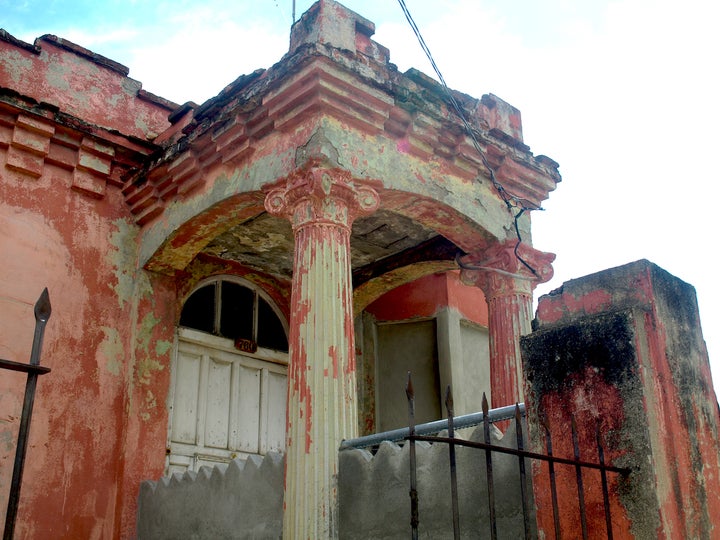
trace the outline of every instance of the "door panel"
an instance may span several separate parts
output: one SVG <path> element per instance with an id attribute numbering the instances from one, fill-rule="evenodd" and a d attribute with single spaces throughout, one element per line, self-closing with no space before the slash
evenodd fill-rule
<path id="1" fill-rule="evenodd" d="M 270 372 L 268 374 L 267 426 L 267 450 L 282 451 L 285 446 L 286 418 L 287 379 L 286 374 Z"/>
<path id="2" fill-rule="evenodd" d="M 228 448 L 231 392 L 231 379 L 232 363 L 220 361 L 216 358 L 211 357 L 209 365 L 205 430 L 205 446 L 217 448 Z"/>
<path id="3" fill-rule="evenodd" d="M 201 355 L 193 354 L 180 350 L 177 357 L 176 368 L 177 379 L 175 390 L 175 400 L 173 404 L 172 440 L 178 442 L 196 444 L 197 424 L 198 396 L 201 361 Z"/>
<path id="4" fill-rule="evenodd" d="M 239 375 L 239 389 L 237 394 L 241 413 L 236 418 L 236 428 L 239 435 L 237 449 L 249 453 L 259 453 L 259 435 L 261 427 L 260 420 L 260 408 L 261 396 L 260 391 L 261 369 L 236 365 Z"/>
<path id="5" fill-rule="evenodd" d="M 263 359 L 264 350 L 259 350 L 257 355 L 242 354 L 233 348 L 231 341 L 193 331 L 181 329 L 173 367 L 170 407 L 169 452 L 166 474 L 191 470 L 198 470 L 200 466 L 227 462 L 234 458 L 256 454 L 263 454 L 269 450 L 284 450 L 285 434 L 287 367 L 276 352 L 268 353 L 269 360 Z"/>

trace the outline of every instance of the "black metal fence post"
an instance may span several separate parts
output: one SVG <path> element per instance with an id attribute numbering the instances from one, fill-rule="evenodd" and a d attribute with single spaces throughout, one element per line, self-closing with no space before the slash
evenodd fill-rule
<path id="1" fill-rule="evenodd" d="M 418 540 L 419 515 L 416 470 L 416 455 L 415 440 L 410 438 L 409 443 L 409 453 L 411 481 L 410 491 L 411 507 L 411 518 L 412 540 Z M 408 402 L 409 432 L 409 437 L 415 436 L 414 399 L 414 391 L 410 372 L 408 372 L 408 376 L 406 388 L 406 394 Z"/>
<path id="2" fill-rule="evenodd" d="M 416 441 L 448 444 L 449 448 L 454 538 L 460 537 L 457 483 L 456 446 L 485 450 L 490 536 L 493 540 L 497 539 L 496 505 L 493 472 L 493 453 L 517 456 L 518 462 L 521 500 L 525 538 L 532 538 L 534 533 L 527 482 L 526 459 L 548 462 L 554 531 L 556 540 L 561 539 L 561 531 L 556 476 L 556 464 L 575 468 L 576 476 L 578 509 L 580 517 L 581 530 L 565 531 L 575 537 L 581 532 L 583 538 L 588 538 L 588 525 L 582 472 L 598 471 L 601 476 L 607 538 L 613 540 L 612 522 L 607 473 L 611 472 L 627 476 L 632 470 L 606 464 L 599 424 L 595 430 L 599 463 L 581 461 L 579 438 L 575 418 L 571 416 L 572 459 L 554 455 L 549 425 L 544 413 L 540 413 L 540 425 L 545 435 L 545 454 L 525 450 L 522 420 L 524 404 L 515 404 L 516 448 L 492 444 L 490 422 L 507 419 L 505 408 L 496 409 L 496 413 L 491 415 L 485 393 L 482 402 L 482 416 L 476 420 L 483 425 L 484 443 L 456 438 L 454 432 L 455 422 L 451 389 L 448 387 L 445 401 L 448 417 L 443 426 L 441 421 L 415 426 L 414 407 L 415 396 L 409 372 L 406 393 L 408 399 L 409 427 L 404 438 L 409 443 L 411 476 L 410 483 L 412 538 L 418 539 L 418 505 Z M 396 432 L 387 432 L 372 437 L 373 442 L 382 435 L 396 436 Z M 444 429 L 448 430 L 447 437 L 436 434 Z M 358 438 L 350 447 L 364 443 Z"/>
<path id="3" fill-rule="evenodd" d="M 454 539 L 459 540 L 460 536 L 459 515 L 458 492 L 456 462 L 456 451 L 454 442 L 450 442 L 448 446 L 449 448 L 450 471 L 451 493 L 451 497 L 453 524 Z M 448 424 L 448 436 L 452 441 L 455 437 L 454 432 L 454 404 L 450 385 L 447 386 L 445 405 L 446 405 Z"/>
<path id="4" fill-rule="evenodd" d="M 49 372 L 50 368 L 40 367 L 40 355 L 46 324 L 51 314 L 51 306 L 47 288 L 45 288 L 35 305 L 34 312 L 36 323 L 29 365 L 0 359 L 0 368 L 23 372 L 27 372 L 27 379 L 15 458 L 7 509 L 3 539 L 9 540 L 13 538 L 26 452 L 27 448 L 30 423 L 32 415 L 37 381 L 38 376 Z"/>
<path id="5" fill-rule="evenodd" d="M 495 509 L 495 502 L 492 459 L 492 453 L 490 448 L 485 448 L 486 464 L 486 474 L 488 497 L 489 518 L 490 524 L 491 540 L 497 540 L 497 533 Z M 489 447 L 491 443 L 490 433 L 489 406 L 485 393 L 483 391 L 482 401 L 483 423 L 484 443 Z"/>

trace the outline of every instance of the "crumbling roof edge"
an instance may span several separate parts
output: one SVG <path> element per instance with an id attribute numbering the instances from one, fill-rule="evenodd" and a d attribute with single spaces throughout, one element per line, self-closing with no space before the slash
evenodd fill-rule
<path id="1" fill-rule="evenodd" d="M 129 76 L 129 68 L 120 63 L 101 55 L 66 39 L 49 34 L 45 34 L 35 40 L 35 46 L 39 48 L 38 41 L 45 41 L 53 44 L 65 50 L 87 59 L 96 64 L 121 74 L 124 76 Z"/>
<path id="2" fill-rule="evenodd" d="M 40 53 L 41 49 L 38 45 L 28 43 L 17 38 L 12 35 L 4 29 L 0 28 L 0 40 L 11 44 L 18 47 L 26 50 L 36 55 Z"/>
<path id="3" fill-rule="evenodd" d="M 137 94 L 139 98 L 165 108 L 172 113 L 177 110 L 181 107 L 181 105 L 162 97 L 147 91 L 141 88 Z"/>

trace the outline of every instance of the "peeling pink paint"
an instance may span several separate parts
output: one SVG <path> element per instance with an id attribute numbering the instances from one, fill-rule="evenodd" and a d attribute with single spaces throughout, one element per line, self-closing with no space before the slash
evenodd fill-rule
<path id="1" fill-rule="evenodd" d="M 335 345 L 331 345 L 328 350 L 328 355 L 331 360 L 332 368 L 332 377 L 337 380 L 338 372 L 338 362 L 339 362 L 337 349 Z M 326 374 L 327 376 L 327 369 Z"/>

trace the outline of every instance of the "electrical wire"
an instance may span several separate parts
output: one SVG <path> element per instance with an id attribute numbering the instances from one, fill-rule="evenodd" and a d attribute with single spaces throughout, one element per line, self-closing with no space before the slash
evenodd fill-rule
<path id="1" fill-rule="evenodd" d="M 401 8 L 422 49 L 434 70 L 455 113 L 461 121 L 466 132 L 471 139 L 474 147 L 488 173 L 491 182 L 506 206 L 513 219 L 515 231 L 518 239 L 514 251 L 516 258 L 537 277 L 537 271 L 519 255 L 518 250 L 523 240 L 519 228 L 519 220 L 525 211 L 532 210 L 543 210 L 540 206 L 532 204 L 526 199 L 509 192 L 497 179 L 494 169 L 489 162 L 479 143 L 474 130 L 468 121 L 460 106 L 449 88 L 422 35 L 407 7 L 404 0 L 398 0 Z M 517 214 L 512 210 L 518 209 Z"/>

